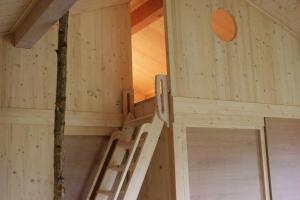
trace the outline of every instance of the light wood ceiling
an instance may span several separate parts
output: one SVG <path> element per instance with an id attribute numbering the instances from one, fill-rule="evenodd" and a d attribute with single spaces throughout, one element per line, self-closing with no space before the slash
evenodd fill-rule
<path id="1" fill-rule="evenodd" d="M 154 80 L 156 74 L 166 74 L 166 52 L 165 41 L 164 22 L 164 18 L 162 17 L 145 28 L 138 32 L 132 35 L 132 45 L 133 67 L 133 82 L 135 93 L 135 102 L 140 101 L 150 97 L 154 96 Z"/>
<path id="2" fill-rule="evenodd" d="M 131 9 L 132 11 L 136 9 L 143 4 L 149 0 L 131 0 Z"/>
<path id="3" fill-rule="evenodd" d="M 37 0 L 0 0 L 0 34 L 5 34 L 9 32 L 13 27 L 16 23 L 18 19 L 20 19 L 23 14 L 26 14 L 26 10 L 29 10 L 31 7 L 36 1 Z"/>

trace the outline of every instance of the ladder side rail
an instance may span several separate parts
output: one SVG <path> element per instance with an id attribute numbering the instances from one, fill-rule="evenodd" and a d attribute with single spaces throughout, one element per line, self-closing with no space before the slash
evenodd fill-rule
<path id="1" fill-rule="evenodd" d="M 138 146 L 140 141 L 143 134 L 149 132 L 151 125 L 150 123 L 145 123 L 147 124 L 144 124 L 140 127 L 132 148 L 130 151 L 128 159 L 126 163 L 126 166 L 123 172 L 122 173 L 118 186 L 113 197 L 113 200 L 117 200 L 122 188 L 124 182 L 127 175 L 129 169 L 131 165 L 133 158 Z"/>
<path id="2" fill-rule="evenodd" d="M 157 114 L 156 114 L 151 125 L 148 130 L 148 134 L 143 147 L 142 148 L 139 156 L 136 161 L 136 164 L 124 194 L 124 196 L 123 200 L 133 200 L 137 199 L 140 190 L 148 169 L 153 155 L 162 130 L 164 126 L 164 121 L 163 121 L 159 118 Z"/>
<path id="3" fill-rule="evenodd" d="M 169 112 L 168 97 L 168 93 L 167 76 L 165 75 L 156 75 L 155 80 L 155 92 L 156 108 L 155 113 L 156 111 L 160 119 L 166 123 L 167 127 L 169 127 Z"/>

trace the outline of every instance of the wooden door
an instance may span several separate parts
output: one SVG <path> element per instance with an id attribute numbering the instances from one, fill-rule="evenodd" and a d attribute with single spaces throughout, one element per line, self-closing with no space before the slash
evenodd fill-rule
<path id="1" fill-rule="evenodd" d="M 249 200 L 260 200 L 264 199 L 264 192 L 262 166 L 260 152 L 259 131 L 253 130 L 225 129 L 203 128 L 187 128 L 187 144 L 188 158 L 189 174 L 190 196 L 191 200 Z"/>
<path id="2" fill-rule="evenodd" d="M 294 119 L 286 119 L 266 118 L 266 130 L 268 147 L 269 161 L 271 185 L 273 200 L 300 200 L 300 120 Z"/>

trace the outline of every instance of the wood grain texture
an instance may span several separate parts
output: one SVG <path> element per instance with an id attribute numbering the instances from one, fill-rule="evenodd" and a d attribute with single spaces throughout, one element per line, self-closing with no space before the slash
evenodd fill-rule
<path id="1" fill-rule="evenodd" d="M 132 89 L 131 54 L 131 41 L 129 9 L 127 4 L 123 4 L 78 15 L 74 15 L 70 18 L 69 57 L 69 66 L 70 64 L 68 79 L 70 83 L 67 90 L 68 96 L 68 102 L 67 104 L 68 110 L 82 110 L 92 112 L 107 112 L 120 113 L 122 110 L 122 103 L 121 98 L 123 89 Z"/>
<path id="2" fill-rule="evenodd" d="M 290 1 L 280 0 L 273 1 L 267 0 L 248 0 L 248 2 L 256 6 L 268 15 L 272 17 L 277 21 L 282 24 L 289 30 L 299 37 L 300 37 L 300 24 L 299 20 L 295 20 L 300 17 L 300 2 L 297 0 L 288 0 Z"/>
<path id="3" fill-rule="evenodd" d="M 127 4 L 131 1 L 129 0 L 100 0 L 102 1 L 96 0 L 77 0 L 77 1 L 73 7 L 71 8 L 70 13 L 71 15 L 76 14 L 81 14 L 87 12 L 93 11 L 105 8 L 110 7 L 116 6 L 122 4 Z"/>
<path id="4" fill-rule="evenodd" d="M 148 1 L 149 0 L 131 0 L 130 4 L 131 10 L 131 11 L 135 10 L 142 5 Z"/>
<path id="5" fill-rule="evenodd" d="M 76 1 L 77 0 L 66 0 L 62 1 L 58 0 L 44 0 L 42 1 L 37 1 L 34 5 L 30 11 L 19 24 L 14 31 L 14 43 L 16 47 L 21 48 L 25 48 L 29 49 L 33 47 L 52 26 L 69 10 Z"/>
<path id="6" fill-rule="evenodd" d="M 27 10 L 26 9 L 31 7 L 36 1 L 37 0 L 1 0 L 0 3 L 0 35 L 3 34 L 8 33 L 20 17 L 22 17 L 23 13 Z"/>
<path id="7" fill-rule="evenodd" d="M 300 105 L 299 73 L 300 51 L 300 40 L 255 8 L 250 5 L 244 0 L 220 0 L 214 1 L 208 0 L 202 1 L 188 0 L 184 1 L 177 0 L 173 1 L 167 1 L 168 45 L 170 67 L 171 89 L 173 96 L 195 97 L 207 99 L 214 99 L 275 104 L 294 105 Z M 218 39 L 212 32 L 210 25 L 211 16 L 212 12 L 219 8 L 227 9 L 234 17 L 236 21 L 238 29 L 238 33 L 236 39 L 229 43 L 225 43 Z"/>
<path id="8" fill-rule="evenodd" d="M 170 151 L 170 145 L 169 141 L 170 137 L 170 129 L 164 128 L 162 132 L 157 145 L 144 181 L 139 195 L 138 200 L 173 200 L 172 191 L 172 187 L 171 180 L 172 182 L 171 174 Z M 136 117 L 141 117 L 146 115 L 153 114 L 155 107 L 153 98 L 151 98 L 139 103 L 135 104 L 135 113 Z"/>
<path id="9" fill-rule="evenodd" d="M 187 141 L 190 188 L 190 199 L 194 200 L 211 199 L 238 200 L 242 199 L 247 200 L 264 200 L 263 188 L 261 187 L 260 166 L 259 148 L 258 139 L 258 134 L 256 131 L 248 130 L 210 129 L 188 128 L 187 131 Z"/>
<path id="10" fill-rule="evenodd" d="M 132 28 L 131 29 L 133 34 L 143 29 L 149 25 L 163 16 L 164 9 L 163 6 L 163 0 L 148 0 L 148 1 L 141 5 L 137 8 L 131 12 L 131 24 Z"/>
<path id="11" fill-rule="evenodd" d="M 52 190 L 53 186 L 53 151 L 50 150 L 53 149 L 53 128 L 49 126 L 1 124 L 0 143 L 0 163 L 1 173 L 0 190 L 1 198 L 8 200 L 23 199 L 43 199 L 48 200 L 52 199 L 53 194 Z"/>
<path id="12" fill-rule="evenodd" d="M 56 56 L 55 49 L 57 46 L 57 28 L 55 25 L 48 33 L 34 48 L 30 50 L 18 49 L 13 46 L 10 41 L 11 38 L 7 37 L 2 37 L 0 38 L 2 45 L 2 52 L 3 58 L 0 62 L 2 66 L 2 70 L 1 73 L 3 77 L 2 84 L 2 101 L 2 107 L 24 108 L 47 109 L 54 109 L 56 70 Z"/>
<path id="13" fill-rule="evenodd" d="M 290 119 L 270 118 L 266 118 L 266 128 L 268 147 L 271 181 L 272 191 L 272 195 L 274 200 L 279 200 L 283 199 L 288 200 L 300 200 L 300 194 L 299 190 L 300 184 L 300 172 L 299 168 L 300 162 L 300 119 Z"/>
<path id="14" fill-rule="evenodd" d="M 133 35 L 132 36 L 132 62 L 133 80 L 133 84 L 135 95 L 135 102 L 138 102 L 154 96 L 154 85 L 155 75 L 160 74 L 167 74 L 166 53 L 165 39 L 164 22 L 164 18 L 162 17 L 156 21 L 151 24 Z"/>
<path id="15" fill-rule="evenodd" d="M 54 25 L 51 29 L 31 50 L 19 49 L 14 48 L 9 37 L 0 37 L 0 89 L 1 93 L 0 98 L 1 105 L 0 118 L 1 129 L 0 136 L 0 151 L 5 153 L 6 157 L 0 160 L 0 195 L 6 200 L 20 199 L 25 200 L 53 200 L 53 129 L 56 70 L 57 25 Z M 82 14 L 73 15 L 70 20 L 70 29 L 69 46 L 70 50 L 68 67 L 69 71 L 67 94 L 67 110 L 66 123 L 73 124 L 65 130 L 78 134 L 84 135 L 86 130 L 88 135 L 96 134 L 109 135 L 111 131 L 121 126 L 123 120 L 121 101 L 123 88 L 131 88 L 131 64 L 130 25 L 129 6 L 125 4 L 118 6 Z M 103 147 L 100 142 L 99 148 Z"/>

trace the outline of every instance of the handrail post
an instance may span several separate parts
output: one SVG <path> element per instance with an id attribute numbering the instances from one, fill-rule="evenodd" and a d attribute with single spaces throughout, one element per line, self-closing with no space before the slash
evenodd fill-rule
<path id="1" fill-rule="evenodd" d="M 169 126 L 169 114 L 168 95 L 167 76 L 165 75 L 156 75 L 155 80 L 155 85 L 156 107 L 156 111 L 160 119 L 166 123 L 168 128 Z"/>

